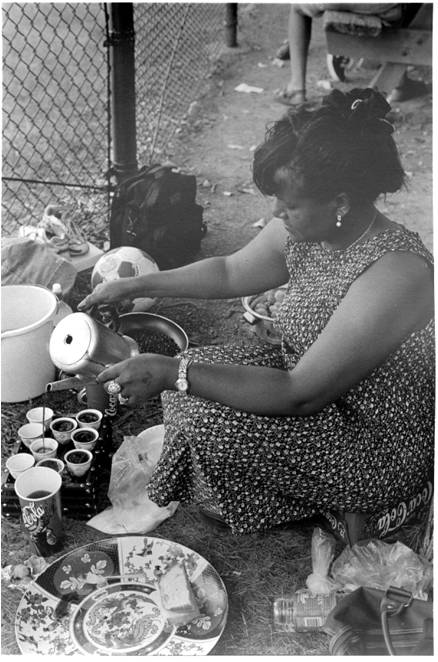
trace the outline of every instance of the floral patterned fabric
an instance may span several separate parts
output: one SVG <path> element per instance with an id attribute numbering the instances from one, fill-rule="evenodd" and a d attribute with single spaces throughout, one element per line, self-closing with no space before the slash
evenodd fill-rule
<path id="1" fill-rule="evenodd" d="M 380 366 L 343 396 L 316 414 L 306 417 L 274 417 L 254 415 L 194 396 L 183 397 L 171 391 L 163 393 L 165 436 L 164 448 L 148 489 L 151 499 L 161 506 L 173 500 L 206 502 L 225 519 L 235 533 L 248 533 L 331 509 L 373 513 L 391 506 L 422 483 L 433 467 L 434 389 L 434 327 L 431 319 L 424 328 L 411 334 Z M 211 346 L 189 350 L 194 360 L 206 363 L 234 363 L 291 369 L 317 338 L 353 281 L 366 269 L 388 251 L 410 251 L 419 255 L 432 265 L 432 258 L 417 235 L 400 226 L 395 226 L 362 243 L 340 251 L 328 251 L 316 243 L 287 241 L 286 256 L 290 279 L 277 321 L 282 337 L 282 346 Z"/>

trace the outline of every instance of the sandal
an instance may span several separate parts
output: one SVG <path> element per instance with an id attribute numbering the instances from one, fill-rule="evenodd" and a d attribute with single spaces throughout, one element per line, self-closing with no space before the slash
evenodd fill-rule
<path id="1" fill-rule="evenodd" d="M 77 256 L 84 255 L 89 252 L 89 245 L 87 240 L 85 236 L 78 226 L 71 218 L 68 222 L 69 226 L 69 236 L 68 249 L 72 257 Z"/>
<path id="2" fill-rule="evenodd" d="M 54 249 L 56 253 L 61 253 L 65 252 L 69 250 L 68 238 L 66 236 L 62 237 L 55 235 L 51 236 L 53 237 L 47 239 L 47 245 Z"/>
<path id="3" fill-rule="evenodd" d="M 306 102 L 306 93 L 304 89 L 289 91 L 285 88 L 274 91 L 274 101 L 282 104 L 288 106 L 296 106 Z"/>

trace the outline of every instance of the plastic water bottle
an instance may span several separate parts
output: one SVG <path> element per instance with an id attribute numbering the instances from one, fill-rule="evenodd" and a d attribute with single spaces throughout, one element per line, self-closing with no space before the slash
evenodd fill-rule
<path id="1" fill-rule="evenodd" d="M 329 613 L 336 605 L 336 593 L 334 592 L 324 595 L 316 595 L 304 588 L 297 591 L 291 596 L 275 599 L 273 606 L 273 617 L 275 630 L 279 632 L 305 632 L 319 630 L 323 627 Z"/>
<path id="2" fill-rule="evenodd" d="M 52 292 L 56 297 L 58 301 L 57 309 L 54 318 L 54 326 L 62 319 L 73 312 L 71 307 L 64 301 L 63 296 L 62 287 L 60 283 L 54 283 L 52 287 Z"/>

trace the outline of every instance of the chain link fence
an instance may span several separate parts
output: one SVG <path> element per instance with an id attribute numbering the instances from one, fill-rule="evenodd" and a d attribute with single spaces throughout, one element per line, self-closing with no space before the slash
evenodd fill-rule
<path id="1" fill-rule="evenodd" d="M 78 207 L 83 212 L 106 204 L 101 194 L 96 196 L 92 188 L 85 193 L 81 186 L 94 186 L 106 188 L 105 174 L 108 159 L 107 100 L 107 55 L 105 45 L 105 17 L 100 4 L 84 3 L 73 4 L 12 3 L 3 5 L 3 161 L 2 224 L 4 234 L 16 234 L 19 225 L 34 225 L 40 220 L 45 206 L 51 202 L 69 207 Z"/>
<path id="2" fill-rule="evenodd" d="M 167 146 L 191 102 L 196 96 L 206 74 L 221 51 L 224 42 L 223 31 L 225 4 L 160 3 L 139 3 L 134 5 L 134 21 L 136 36 L 136 73 L 138 162 L 144 165 L 154 160 L 160 160 L 160 156 Z"/>
<path id="3" fill-rule="evenodd" d="M 19 225 L 36 225 L 41 219 L 45 206 L 50 203 L 61 205 L 78 222 L 91 240 L 100 244 L 107 235 L 110 188 L 108 178 L 111 162 L 110 107 L 110 75 L 108 51 L 108 6 L 100 3 L 3 3 L 3 122 L 2 229 L 5 236 L 17 235 Z M 224 4 L 156 3 L 134 3 L 137 116 L 137 158 L 141 165 L 160 159 L 220 51 L 223 43 Z"/>

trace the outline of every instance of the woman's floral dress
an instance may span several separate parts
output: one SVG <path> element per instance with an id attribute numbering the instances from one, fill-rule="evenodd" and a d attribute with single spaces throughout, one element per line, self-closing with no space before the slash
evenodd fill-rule
<path id="1" fill-rule="evenodd" d="M 148 488 L 151 499 L 161 506 L 173 500 L 205 502 L 225 519 L 234 533 L 248 533 L 331 509 L 374 513 L 391 506 L 423 483 L 433 468 L 434 394 L 434 327 L 431 319 L 424 328 L 409 335 L 384 363 L 344 395 L 316 414 L 306 417 L 272 417 L 255 415 L 197 397 L 168 391 L 163 393 L 165 436 L 163 451 Z M 421 256 L 432 266 L 432 258 L 417 234 L 396 225 L 362 243 L 340 251 L 327 251 L 317 243 L 286 241 L 286 256 L 290 279 L 277 321 L 282 337 L 282 346 L 211 346 L 189 350 L 194 360 L 210 363 L 237 363 L 292 368 L 317 338 L 353 281 L 370 265 L 388 251 L 410 251 Z"/>

